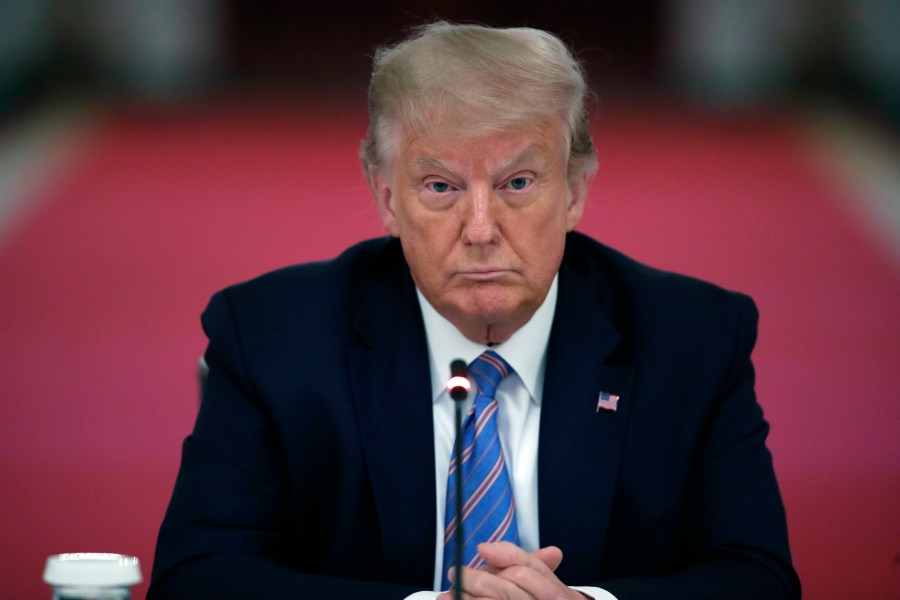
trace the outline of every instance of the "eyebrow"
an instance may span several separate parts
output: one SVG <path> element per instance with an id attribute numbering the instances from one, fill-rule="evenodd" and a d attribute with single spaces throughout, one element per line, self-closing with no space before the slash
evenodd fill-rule
<path id="1" fill-rule="evenodd" d="M 543 153 L 539 147 L 535 146 L 530 146 L 512 158 L 500 164 L 498 171 L 504 171 L 516 165 L 535 160 L 544 160 Z M 452 173 L 454 170 L 436 158 L 425 156 L 415 159 L 415 165 L 434 168 L 444 170 Z"/>
<path id="2" fill-rule="evenodd" d="M 415 162 L 416 166 L 422 166 L 435 168 L 447 171 L 452 173 L 452 169 L 437 159 L 425 156 L 425 157 L 416 158 Z"/>
<path id="3" fill-rule="evenodd" d="M 514 166 L 535 160 L 544 160 L 543 153 L 539 147 L 532 145 L 527 148 L 511 159 L 501 164 L 500 170 L 504 171 Z"/>

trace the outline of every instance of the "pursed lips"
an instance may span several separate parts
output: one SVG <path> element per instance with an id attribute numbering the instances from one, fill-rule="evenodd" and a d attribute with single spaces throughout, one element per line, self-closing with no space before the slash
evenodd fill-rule
<path id="1" fill-rule="evenodd" d="M 457 272 L 457 276 L 472 280 L 481 281 L 490 281 L 498 279 L 513 272 L 511 269 L 495 267 L 479 267 L 477 268 L 466 269 Z"/>

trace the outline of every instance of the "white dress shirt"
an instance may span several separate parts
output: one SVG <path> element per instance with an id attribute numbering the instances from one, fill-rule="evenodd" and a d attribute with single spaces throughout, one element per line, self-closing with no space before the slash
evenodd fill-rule
<path id="1" fill-rule="evenodd" d="M 530 552 L 540 548 L 538 515 L 537 460 L 539 426 L 547 347 L 556 305 L 558 285 L 558 275 L 552 283 L 545 300 L 529 321 L 506 341 L 490 348 L 502 356 L 515 372 L 499 384 L 495 397 L 498 403 L 498 430 L 515 500 L 520 542 L 522 549 Z M 455 434 L 455 406 L 446 389 L 450 363 L 455 359 L 463 359 L 468 365 L 489 347 L 466 339 L 457 328 L 438 313 L 417 289 L 428 344 L 433 401 L 436 503 L 434 590 L 440 590 L 443 571 L 443 536 L 448 472 Z M 597 600 L 616 600 L 614 596 L 598 588 L 576 587 Z M 439 592 L 417 592 L 406 600 L 428 600 L 436 597 Z M 465 415 L 474 399 L 473 392 L 463 406 Z"/>

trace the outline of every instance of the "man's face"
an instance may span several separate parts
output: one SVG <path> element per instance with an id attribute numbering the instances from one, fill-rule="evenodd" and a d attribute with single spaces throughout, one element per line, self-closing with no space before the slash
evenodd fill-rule
<path id="1" fill-rule="evenodd" d="M 391 235 L 399 237 L 414 280 L 428 301 L 469 339 L 481 343 L 502 343 L 527 322 L 544 300 L 561 261 L 567 232 L 574 228 L 582 215 L 585 188 L 584 181 L 571 188 L 567 180 L 567 156 L 558 121 L 549 121 L 515 130 L 463 138 L 439 130 L 427 136 L 398 136 L 398 147 L 390 168 L 373 174 L 372 182 L 381 219 Z"/>

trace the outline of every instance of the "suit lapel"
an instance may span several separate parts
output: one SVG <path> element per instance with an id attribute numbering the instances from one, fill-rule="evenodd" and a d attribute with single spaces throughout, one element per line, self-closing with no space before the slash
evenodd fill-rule
<path id="1" fill-rule="evenodd" d="M 610 288 L 602 279 L 580 272 L 564 263 L 560 271 L 559 296 L 549 345 L 541 414 L 538 467 L 540 544 L 557 545 L 563 550 L 565 558 L 557 573 L 564 582 L 581 583 L 586 573 L 597 573 L 597 565 L 601 564 L 630 400 L 633 371 L 632 367 L 611 364 L 612 354 L 619 342 L 619 334 L 609 318 L 601 296 Z M 616 411 L 596 410 L 600 391 L 621 396 Z"/>
<path id="2" fill-rule="evenodd" d="M 427 349 L 420 311 L 411 279 L 401 256 L 388 263 L 388 267 L 370 280 L 364 308 L 355 323 L 361 344 L 348 347 L 347 353 L 356 410 L 375 502 L 383 554 L 382 575 L 387 580 L 410 581 L 410 576 L 424 589 L 431 589 L 435 559 L 432 551 L 422 552 L 434 547 L 436 526 L 433 425 Z"/>

